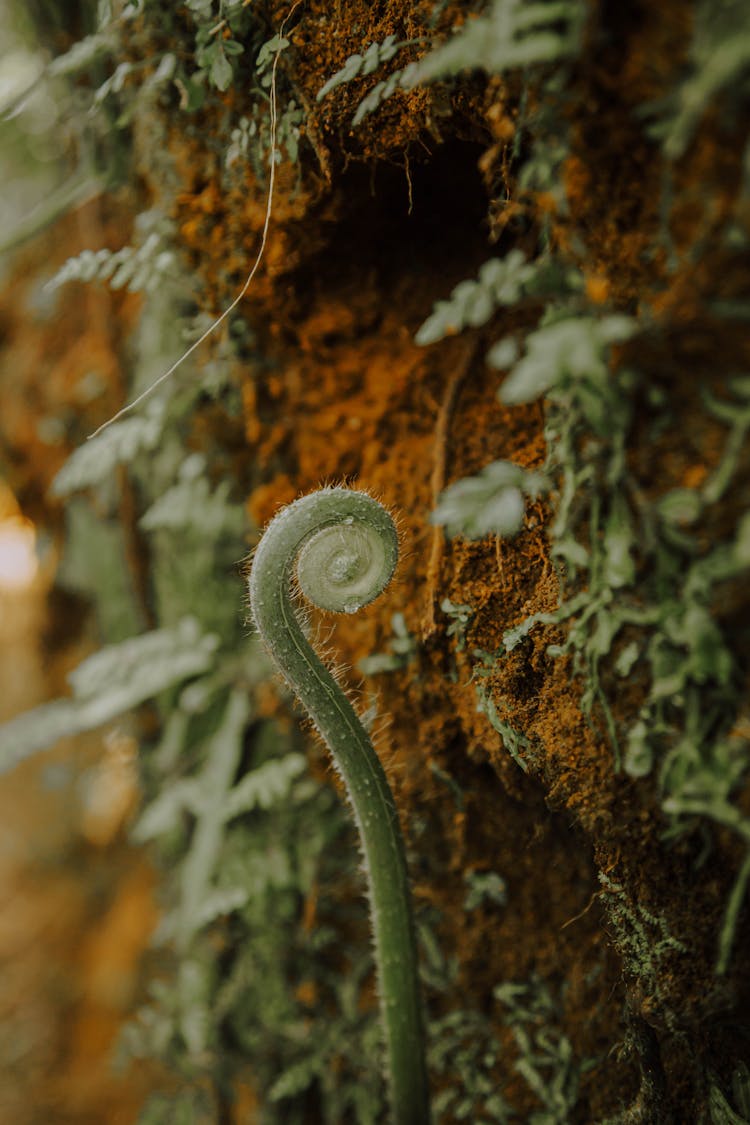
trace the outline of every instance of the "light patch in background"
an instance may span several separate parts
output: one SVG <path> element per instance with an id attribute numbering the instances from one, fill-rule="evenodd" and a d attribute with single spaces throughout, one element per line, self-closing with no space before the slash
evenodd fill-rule
<path id="1" fill-rule="evenodd" d="M 39 562 L 36 552 L 36 535 L 33 523 L 21 516 L 12 516 L 0 521 L 0 591 L 13 592 L 27 589 L 33 584 L 39 569 Z"/>
<path id="2" fill-rule="evenodd" d="M 5 480 L 0 477 L 0 592 L 20 592 L 32 586 L 39 570 L 39 561 L 36 550 L 36 533 L 33 523 L 22 514 L 17 499 Z"/>
<path id="3" fill-rule="evenodd" d="M 40 51 L 33 51 L 26 47 L 20 45 L 6 51 L 0 59 L 0 111 L 4 114 L 13 109 L 15 101 L 26 92 L 31 93 L 35 83 L 39 81 L 44 71 L 44 60 Z"/>
<path id="4" fill-rule="evenodd" d="M 128 819 L 137 804 L 138 793 L 137 744 L 134 738 L 118 730 L 112 730 L 105 736 L 105 755 L 86 779 L 82 823 L 83 834 L 88 841 L 97 846 L 104 846 L 111 843 Z"/>

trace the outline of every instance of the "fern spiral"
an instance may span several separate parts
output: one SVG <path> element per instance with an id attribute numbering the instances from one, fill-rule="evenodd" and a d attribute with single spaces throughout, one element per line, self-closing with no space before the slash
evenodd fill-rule
<path id="1" fill-rule="evenodd" d="M 297 577 L 300 589 L 307 599 L 320 608 L 334 612 L 353 613 L 374 599 L 386 586 L 394 570 L 394 543 L 392 538 L 384 539 L 379 529 L 363 523 L 355 523 L 352 517 L 346 517 L 343 523 L 324 527 L 309 538 L 301 547 L 297 562 Z"/>
<path id="2" fill-rule="evenodd" d="M 391 517 L 379 503 L 365 493 L 337 487 L 322 489 L 299 499 L 281 511 L 269 524 L 257 548 L 249 579 L 251 612 L 269 653 L 318 728 L 345 783 L 360 836 L 367 878 L 394 1125 L 427 1125 L 430 1117 L 415 936 L 406 862 L 395 802 L 378 756 L 349 699 L 309 643 L 293 602 L 294 578 L 301 591 L 322 609 L 352 613 L 376 598 L 387 587 L 397 563 L 398 541 Z"/>

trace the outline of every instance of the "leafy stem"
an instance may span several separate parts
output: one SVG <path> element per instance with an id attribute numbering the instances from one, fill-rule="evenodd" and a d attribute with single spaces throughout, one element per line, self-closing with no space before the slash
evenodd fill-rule
<path id="1" fill-rule="evenodd" d="M 396 806 L 382 766 L 365 729 L 339 684 L 311 647 L 293 603 L 295 584 L 312 603 L 328 611 L 353 613 L 376 598 L 390 582 L 398 557 L 398 540 L 392 520 L 383 507 L 367 494 L 338 487 L 322 489 L 299 499 L 282 510 L 268 526 L 256 551 L 249 582 L 252 615 L 269 653 L 315 723 L 346 786 L 360 836 L 368 884 L 382 1019 L 386 1044 L 393 1122 L 397 1125 L 427 1125 L 430 1117 L 416 948 L 405 854 Z"/>

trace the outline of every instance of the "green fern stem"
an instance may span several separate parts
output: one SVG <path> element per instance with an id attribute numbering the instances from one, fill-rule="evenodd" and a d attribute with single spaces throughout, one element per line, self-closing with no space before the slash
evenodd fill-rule
<path id="1" fill-rule="evenodd" d="M 367 494 L 338 487 L 322 489 L 299 499 L 281 511 L 267 527 L 255 554 L 249 581 L 252 615 L 269 653 L 317 726 L 345 783 L 360 836 L 369 891 L 381 1009 L 387 1055 L 393 1122 L 397 1125 L 428 1125 L 430 1114 L 416 948 L 405 854 L 396 806 L 383 769 L 371 741 L 345 693 L 310 646 L 293 603 L 295 580 L 304 595 L 322 609 L 351 614 L 377 597 L 389 583 L 397 562 L 398 542 L 392 519 L 382 506 Z"/>

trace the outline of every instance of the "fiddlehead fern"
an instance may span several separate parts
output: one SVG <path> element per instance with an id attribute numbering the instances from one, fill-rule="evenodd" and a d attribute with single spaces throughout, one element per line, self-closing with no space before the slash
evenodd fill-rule
<path id="1" fill-rule="evenodd" d="M 429 1111 L 422 1019 L 410 891 L 397 810 L 382 765 L 349 699 L 309 644 L 293 604 L 294 577 L 302 592 L 321 608 L 350 614 L 376 598 L 389 583 L 397 561 L 398 543 L 393 521 L 383 507 L 367 494 L 336 487 L 309 494 L 283 509 L 268 526 L 257 549 L 248 582 L 253 619 L 274 661 L 316 724 L 345 783 L 361 839 L 369 891 L 381 1009 L 387 1053 L 393 1122 L 397 1125 L 428 1125 Z"/>

